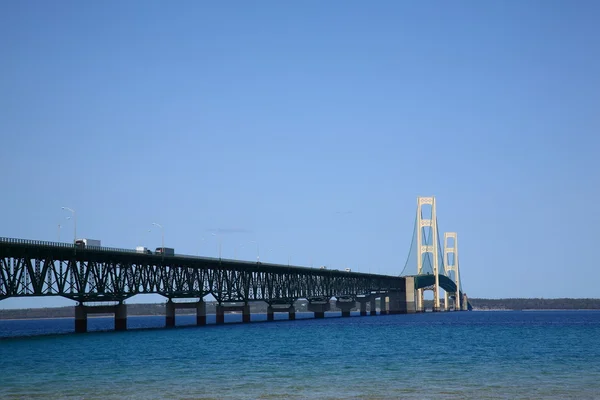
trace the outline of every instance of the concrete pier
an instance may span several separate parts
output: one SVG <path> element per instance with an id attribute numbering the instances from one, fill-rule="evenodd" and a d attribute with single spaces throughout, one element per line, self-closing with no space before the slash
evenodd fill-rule
<path id="1" fill-rule="evenodd" d="M 356 306 L 356 302 L 351 298 L 340 298 L 336 300 L 336 307 L 342 310 L 342 317 L 350 317 L 351 310 Z"/>
<path id="2" fill-rule="evenodd" d="M 83 333 L 87 332 L 88 323 L 87 325 L 88 314 L 114 314 L 115 318 L 115 331 L 123 331 L 127 329 L 127 306 L 121 302 L 113 306 L 87 306 L 80 303 L 75 308 L 75 333 Z"/>
<path id="3" fill-rule="evenodd" d="M 75 307 L 75 332 L 78 333 L 83 333 L 87 332 L 87 313 L 83 304 L 80 304 Z"/>
<path id="4" fill-rule="evenodd" d="M 387 301 L 386 303 L 387 294 L 381 294 L 380 297 L 380 315 L 386 315 L 388 314 Z"/>
<path id="5" fill-rule="evenodd" d="M 356 298 L 356 301 L 359 303 L 360 307 L 360 315 L 362 316 L 366 316 L 368 315 L 367 310 L 367 304 L 368 302 L 372 302 L 372 296 L 361 296 Z"/>
<path id="6" fill-rule="evenodd" d="M 308 299 L 309 302 L 307 307 L 308 311 L 313 312 L 315 318 L 324 318 L 325 312 L 330 310 L 330 303 L 328 299 L 318 299 L 312 300 Z"/>
<path id="7" fill-rule="evenodd" d="M 463 311 L 468 311 L 468 298 L 466 294 L 463 294 L 461 299 L 460 306 L 460 310 Z"/>
<path id="8" fill-rule="evenodd" d="M 274 321 L 274 309 L 270 304 L 267 308 L 267 321 Z"/>
<path id="9" fill-rule="evenodd" d="M 250 307 L 248 303 L 241 305 L 235 304 L 219 303 L 216 307 L 216 324 L 224 324 L 224 316 L 225 312 L 242 312 L 242 322 L 247 323 L 251 322 L 251 318 Z"/>
<path id="10" fill-rule="evenodd" d="M 376 298 L 374 295 L 371 297 L 370 304 L 370 314 L 371 316 L 375 316 L 377 315 L 376 306 Z"/>
<path id="11" fill-rule="evenodd" d="M 405 284 L 401 291 L 399 307 L 399 313 L 404 314 L 411 314 L 417 312 L 417 299 L 418 293 L 415 287 L 414 277 L 404 277 Z"/>
<path id="12" fill-rule="evenodd" d="M 287 312 L 289 320 L 295 320 L 295 309 L 293 305 L 275 306 L 269 305 L 267 309 L 267 321 L 274 321 L 274 313 L 277 312 Z"/>
<path id="13" fill-rule="evenodd" d="M 173 302 L 171 298 L 166 305 L 166 314 L 165 323 L 166 327 L 174 327 L 176 318 L 176 309 L 196 309 L 196 325 L 201 326 L 206 325 L 206 304 L 203 300 L 196 302 L 183 302 L 179 303 Z"/>
<path id="14" fill-rule="evenodd" d="M 119 303 L 119 304 L 115 306 L 115 330 L 118 331 L 123 331 L 127 330 L 127 306 L 123 303 Z"/>

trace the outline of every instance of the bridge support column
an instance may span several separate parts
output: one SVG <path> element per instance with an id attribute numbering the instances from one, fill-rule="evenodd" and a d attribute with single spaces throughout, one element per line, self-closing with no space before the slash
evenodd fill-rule
<path id="1" fill-rule="evenodd" d="M 119 304 L 115 306 L 115 330 L 118 331 L 123 331 L 127 330 L 127 305 L 121 302 Z"/>
<path id="2" fill-rule="evenodd" d="M 293 305 L 294 304 L 288 305 L 280 303 L 276 303 L 275 302 L 276 306 L 270 305 L 268 306 L 267 311 L 267 321 L 274 321 L 274 313 L 277 312 L 287 312 L 290 320 L 294 320 L 295 318 L 295 309 Z"/>
<path id="3" fill-rule="evenodd" d="M 367 314 L 367 302 L 371 301 L 371 296 L 364 296 L 362 297 L 357 297 L 356 300 L 360 305 L 360 315 L 362 316 L 366 316 Z"/>
<path id="4" fill-rule="evenodd" d="M 415 290 L 415 286 L 414 277 L 404 277 L 405 284 L 401 291 L 398 294 L 399 298 L 397 307 L 400 314 L 409 314 L 417 312 L 417 296 L 419 295 L 418 290 Z"/>
<path id="5" fill-rule="evenodd" d="M 87 313 L 84 305 L 80 303 L 75 308 L 75 332 L 78 333 L 83 333 L 87 332 Z"/>
<path id="6" fill-rule="evenodd" d="M 166 327 L 174 327 L 175 325 L 175 315 L 176 311 L 175 304 L 171 299 L 169 299 L 166 304 L 166 312 L 165 323 Z"/>
<path id="7" fill-rule="evenodd" d="M 206 325 L 206 304 L 202 299 L 197 302 L 175 302 L 170 298 L 166 304 L 166 314 L 165 323 L 166 327 L 174 327 L 176 323 L 176 309 L 196 309 L 196 325 L 201 326 Z"/>
<path id="8" fill-rule="evenodd" d="M 309 311 L 314 313 L 314 317 L 317 318 L 324 318 L 325 314 L 325 312 L 330 310 L 330 304 L 328 299 L 324 299 L 326 300 L 316 300 L 310 301 L 309 299 L 309 303 L 307 307 Z"/>
<path id="9" fill-rule="evenodd" d="M 81 303 L 75 307 L 75 333 L 83 333 L 87 332 L 87 322 L 89 314 L 114 314 L 115 318 L 115 330 L 122 331 L 127 329 L 127 309 L 125 304 L 120 301 L 118 305 L 96 306 L 87 306 Z"/>
<path id="10" fill-rule="evenodd" d="M 202 326 L 206 325 L 206 304 L 202 299 L 197 303 L 196 304 L 196 325 L 198 326 Z"/>
<path id="11" fill-rule="evenodd" d="M 416 311 L 417 313 L 421 313 L 425 312 L 424 292 L 424 290 L 422 289 L 418 289 L 416 295 Z"/>
<path id="12" fill-rule="evenodd" d="M 388 313 L 387 305 L 386 303 L 386 299 L 387 295 L 385 294 L 381 294 L 380 299 L 380 315 L 387 315 Z"/>
<path id="13" fill-rule="evenodd" d="M 393 291 L 389 293 L 388 300 L 388 313 L 389 315 L 393 315 L 400 314 L 401 306 L 401 304 L 404 300 L 404 294 L 405 293 Z"/>
<path id="14" fill-rule="evenodd" d="M 338 299 L 336 302 L 336 307 L 342 310 L 342 317 L 350 317 L 351 310 L 355 307 L 355 301 L 351 299 L 349 300 L 342 300 Z"/>
<path id="15" fill-rule="evenodd" d="M 449 305 L 450 299 L 449 293 L 447 292 L 445 292 L 444 301 L 444 311 L 448 312 L 450 309 Z"/>
<path id="16" fill-rule="evenodd" d="M 463 294 L 462 297 L 460 306 L 460 310 L 463 311 L 468 311 L 468 298 L 466 294 Z"/>
<path id="17" fill-rule="evenodd" d="M 360 316 L 367 316 L 367 306 L 366 308 L 367 302 L 365 301 L 360 303 Z"/>
<path id="18" fill-rule="evenodd" d="M 371 316 L 375 316 L 377 315 L 376 306 L 376 297 L 374 296 L 372 296 L 370 300 L 370 314 Z"/>
<path id="19" fill-rule="evenodd" d="M 221 303 L 216 306 L 216 324 L 225 324 L 225 312 L 229 312 L 233 311 L 242 313 L 242 322 L 247 323 L 251 321 L 250 307 L 249 304 L 245 303 L 243 305 L 239 305 L 235 303 Z"/>
<path id="20" fill-rule="evenodd" d="M 249 304 L 245 304 L 243 307 L 242 311 L 242 315 L 243 323 L 250 323 L 251 321 L 251 317 L 250 308 Z"/>
<path id="21" fill-rule="evenodd" d="M 225 311 L 224 306 L 220 305 L 222 304 L 217 304 L 216 307 L 216 324 L 224 324 L 224 315 Z"/>
<path id="22" fill-rule="evenodd" d="M 269 305 L 267 308 L 267 321 L 274 321 L 274 311 L 273 307 Z"/>

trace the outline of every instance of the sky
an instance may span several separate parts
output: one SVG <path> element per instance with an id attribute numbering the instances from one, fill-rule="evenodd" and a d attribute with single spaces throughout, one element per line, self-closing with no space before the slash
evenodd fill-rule
<path id="1" fill-rule="evenodd" d="M 77 236 L 101 240 L 104 246 L 127 248 L 161 246 L 161 223 L 166 245 L 183 254 L 218 256 L 220 240 L 222 257 L 263 261 L 394 275 L 400 274 L 410 251 L 418 196 L 436 197 L 439 230 L 458 232 L 461 278 L 465 292 L 474 298 L 538 297 L 600 297 L 597 249 L 599 240 L 600 148 L 600 3 L 593 1 L 456 2 L 342 1 L 277 2 L 115 1 L 92 2 L 0 1 L 0 237 L 72 241 L 74 224 L 64 206 L 77 211 Z M 0 308 L 69 304 L 55 298 L 3 299 Z"/>

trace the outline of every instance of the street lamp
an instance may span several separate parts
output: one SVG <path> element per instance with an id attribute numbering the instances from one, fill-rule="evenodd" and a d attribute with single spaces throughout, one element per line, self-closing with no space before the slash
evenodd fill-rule
<path id="1" fill-rule="evenodd" d="M 259 248 L 259 244 L 258 241 L 253 241 L 255 240 L 248 242 L 250 243 L 256 243 L 257 249 L 257 262 L 260 262 Z"/>
<path id="2" fill-rule="evenodd" d="M 74 243 L 73 241 L 74 245 L 76 241 L 76 227 L 77 223 L 76 214 L 75 210 L 72 209 L 68 207 L 62 207 L 63 210 L 66 210 L 71 212 L 73 216 L 74 224 Z"/>
<path id="3" fill-rule="evenodd" d="M 60 238 L 61 224 L 58 224 L 58 236 L 57 234 L 58 238 L 58 242 L 60 242 Z"/>
<path id="4" fill-rule="evenodd" d="M 164 249 L 164 230 L 163 226 L 155 222 L 151 224 L 158 227 L 161 229 L 162 247 L 161 252 L 164 257 L 165 250 Z"/>

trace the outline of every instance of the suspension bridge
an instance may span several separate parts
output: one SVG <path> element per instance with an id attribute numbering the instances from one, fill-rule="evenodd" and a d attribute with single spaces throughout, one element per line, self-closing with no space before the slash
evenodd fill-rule
<path id="1" fill-rule="evenodd" d="M 75 332 L 87 332 L 87 315 L 97 313 L 115 314 L 115 330 L 127 330 L 127 299 L 139 294 L 155 293 L 167 297 L 165 326 L 175 326 L 176 309 L 187 308 L 196 309 L 196 325 L 206 325 L 206 308 L 205 297 L 212 296 L 216 301 L 216 323 L 223 324 L 225 312 L 241 312 L 243 322 L 251 322 L 250 302 L 267 302 L 267 320 L 272 321 L 276 312 L 288 313 L 289 319 L 295 319 L 295 300 L 307 299 L 309 311 L 314 313 L 315 318 L 323 318 L 326 312 L 331 310 L 332 298 L 345 318 L 358 305 L 361 315 L 376 315 L 379 304 L 379 315 L 424 312 L 424 292 L 430 290 L 434 293 L 433 311 L 470 310 L 470 305 L 460 283 L 457 233 L 448 231 L 444 235 L 444 247 L 440 245 L 434 197 L 419 197 L 412 243 L 404 268 L 398 276 L 381 275 L 276 264 L 194 256 L 139 253 L 135 250 L 90 246 L 81 248 L 74 244 L 9 238 L 0 238 L 0 300 L 13 297 L 60 296 L 76 301 L 75 312 Z M 444 290 L 444 308 L 441 307 L 440 290 Z"/>

